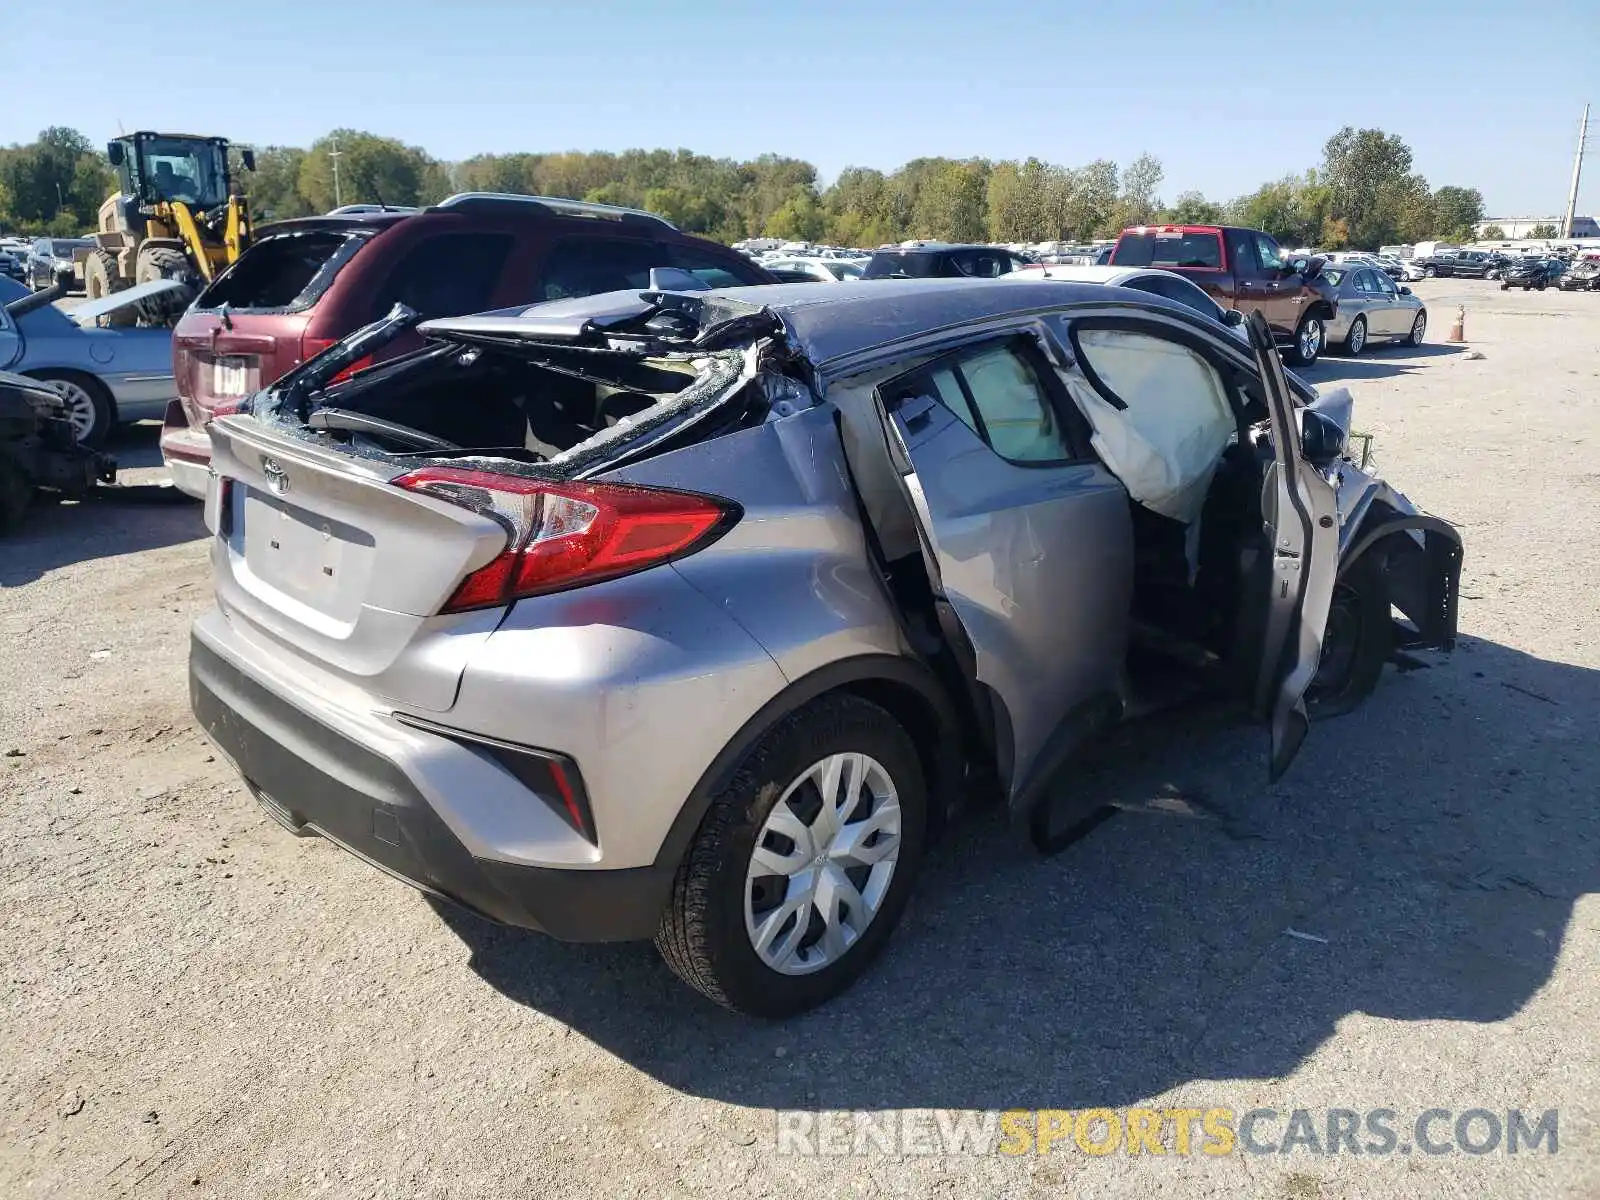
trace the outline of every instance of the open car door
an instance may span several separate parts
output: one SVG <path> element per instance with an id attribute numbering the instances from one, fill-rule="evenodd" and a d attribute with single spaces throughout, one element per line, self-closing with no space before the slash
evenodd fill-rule
<path id="1" fill-rule="evenodd" d="M 1077 744 L 1121 713 L 1116 684 L 1124 655 L 1132 579 L 1132 555 L 1126 492 L 1101 463 L 1071 454 L 1060 427 L 1065 395 L 1056 396 L 1047 362 L 1022 339 L 1009 339 L 960 350 L 878 386 L 871 397 L 896 487 L 912 515 L 941 639 L 953 654 L 980 719 L 992 713 L 998 759 L 1014 815 L 1028 813 L 1058 764 Z M 971 401 L 982 435 L 952 410 L 964 397 Z"/>
<path id="2" fill-rule="evenodd" d="M 1270 591 L 1264 615 L 1262 656 L 1254 694 L 1256 711 L 1270 718 L 1271 742 L 1270 777 L 1274 782 L 1286 771 L 1303 742 L 1310 725 L 1303 698 L 1318 669 L 1337 571 L 1339 534 L 1335 489 L 1322 472 L 1302 458 L 1300 430 L 1284 371 L 1269 324 L 1258 311 L 1246 322 L 1269 414 L 1274 457 L 1263 486 L 1262 509 L 1266 535 L 1271 541 Z"/>

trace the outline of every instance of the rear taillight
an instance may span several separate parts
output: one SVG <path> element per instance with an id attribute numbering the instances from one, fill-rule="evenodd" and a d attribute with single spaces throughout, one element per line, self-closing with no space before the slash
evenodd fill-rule
<path id="1" fill-rule="evenodd" d="M 458 505 L 495 520 L 507 530 L 507 546 L 494 560 L 465 577 L 444 607 L 445 613 L 503 605 L 513 600 L 615 578 L 691 554 L 717 539 L 740 517 L 739 507 L 727 501 L 692 493 L 608 483 L 550 483 L 470 469 L 435 467 L 417 470 L 394 480 L 395 485 Z"/>

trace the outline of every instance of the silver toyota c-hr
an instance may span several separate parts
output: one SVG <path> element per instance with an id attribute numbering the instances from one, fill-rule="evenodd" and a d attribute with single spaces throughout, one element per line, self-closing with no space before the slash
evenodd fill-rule
<path id="1" fill-rule="evenodd" d="M 654 939 L 674 971 L 714 1001 L 751 1014 L 791 1014 L 837 994 L 873 959 L 901 915 L 927 844 L 962 800 L 991 796 L 1047 851 L 1082 819 L 1056 780 L 1074 752 L 1178 676 L 1233 698 L 1270 728 L 1270 772 L 1286 770 L 1314 715 L 1358 703 L 1396 650 L 1454 643 L 1460 538 L 1347 457 L 1349 394 L 1318 396 L 1284 372 L 1264 321 L 1252 319 L 1250 340 L 1192 310 L 1140 291 L 1049 281 L 918 280 L 706 290 L 661 271 L 648 289 L 425 323 L 421 349 L 352 375 L 350 365 L 416 321 L 401 309 L 314 358 L 212 425 L 214 477 L 207 496 L 217 602 L 194 626 L 190 685 L 195 713 L 269 813 L 293 831 L 323 835 L 393 876 L 494 919 L 573 940 Z"/>

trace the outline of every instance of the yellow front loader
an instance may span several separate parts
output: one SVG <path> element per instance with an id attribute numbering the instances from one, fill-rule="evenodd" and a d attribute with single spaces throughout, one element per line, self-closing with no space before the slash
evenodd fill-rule
<path id="1" fill-rule="evenodd" d="M 120 189 L 100 206 L 95 237 L 97 247 L 84 262 L 85 293 L 94 300 L 129 287 L 162 279 L 177 279 L 188 284 L 178 309 L 242 254 L 251 242 L 253 228 L 247 199 L 231 172 L 227 139 L 143 131 L 121 137 L 107 144 L 108 158 L 119 174 Z M 254 170 L 254 151 L 244 148 L 239 156 L 245 170 Z"/>

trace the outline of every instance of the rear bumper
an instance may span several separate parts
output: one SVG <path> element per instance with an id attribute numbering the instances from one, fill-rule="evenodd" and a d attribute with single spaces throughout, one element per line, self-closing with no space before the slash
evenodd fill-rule
<path id="1" fill-rule="evenodd" d="M 204 499 L 210 474 L 211 448 L 209 435 L 203 430 L 194 429 L 190 424 L 180 401 L 175 399 L 167 403 L 160 443 L 163 462 L 178 490 L 197 499 Z"/>
<path id="2" fill-rule="evenodd" d="M 674 871 L 670 865 L 608 870 L 535 867 L 475 857 L 449 827 L 399 761 L 353 739 L 256 680 L 212 646 L 197 629 L 190 651 L 190 694 L 195 716 L 217 747 L 230 758 L 274 819 L 293 829 L 314 831 L 401 881 L 498 922 L 540 931 L 568 941 L 641 940 L 654 935 L 669 895 Z M 435 753 L 471 753 L 439 737 Z M 407 736 L 425 740 L 428 735 L 411 731 Z"/>

